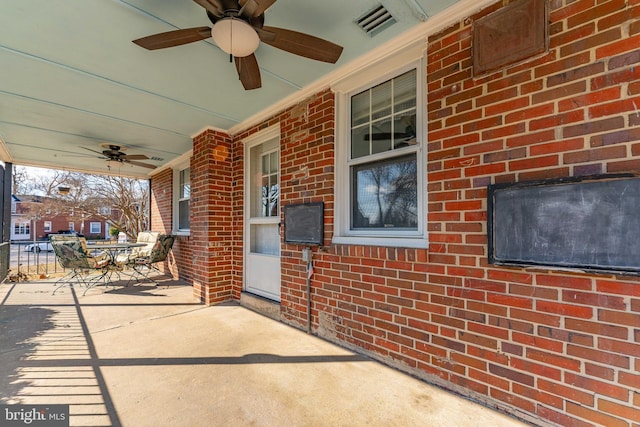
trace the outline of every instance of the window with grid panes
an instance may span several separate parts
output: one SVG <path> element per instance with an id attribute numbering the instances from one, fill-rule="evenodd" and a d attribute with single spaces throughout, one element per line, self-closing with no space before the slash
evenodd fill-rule
<path id="1" fill-rule="evenodd" d="M 338 135 L 343 136 L 347 143 L 337 144 L 337 175 L 338 225 L 334 239 L 337 243 L 358 243 L 424 247 L 426 243 L 424 220 L 424 188 L 426 180 L 422 176 L 424 172 L 421 145 L 421 79 L 423 75 L 417 66 L 407 66 L 403 70 L 382 78 L 368 86 L 347 93 L 338 99 Z M 349 114 L 339 114 L 346 109 Z"/>

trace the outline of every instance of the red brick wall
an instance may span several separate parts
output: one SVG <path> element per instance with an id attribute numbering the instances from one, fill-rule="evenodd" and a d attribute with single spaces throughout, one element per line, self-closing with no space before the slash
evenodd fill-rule
<path id="1" fill-rule="evenodd" d="M 289 204 L 323 201 L 325 205 L 325 244 L 330 245 L 332 234 L 333 203 L 334 139 L 335 117 L 334 96 L 328 89 L 301 102 L 270 119 L 234 137 L 234 171 L 234 231 L 237 236 L 234 260 L 234 297 L 238 299 L 242 288 L 242 277 L 243 189 L 243 148 L 240 142 L 257 131 L 276 124 L 280 123 L 281 193 L 281 206 Z M 301 261 L 302 246 L 286 244 L 282 241 L 281 272 L 282 281 L 281 304 L 282 314 L 286 321 L 293 324 L 306 324 L 306 264 Z"/>
<path id="2" fill-rule="evenodd" d="M 334 104 L 332 93 L 324 91 L 233 138 L 229 171 L 226 164 L 213 174 L 232 187 L 218 188 L 230 211 L 231 235 L 210 233 L 199 245 L 229 243 L 232 261 L 228 263 L 233 292 L 221 295 L 238 297 L 242 287 L 243 139 L 270 124 L 281 123 L 281 205 L 302 201 L 325 201 L 325 247 L 314 249 L 315 273 L 312 279 L 312 332 L 369 354 L 378 359 L 463 394 L 535 422 L 568 425 L 640 425 L 640 281 L 626 277 L 491 266 L 487 264 L 486 188 L 487 184 L 616 172 L 637 172 L 640 167 L 640 122 L 636 108 L 640 103 L 640 5 L 640 1 L 551 0 L 550 5 L 550 52 L 525 63 L 474 80 L 471 70 L 471 25 L 476 18 L 499 8 L 502 3 L 428 38 L 427 70 L 429 250 L 331 244 L 333 220 Z M 285 322 L 301 327 L 306 325 L 306 273 L 298 245 L 282 245 L 282 312 Z M 194 159 L 229 138 L 218 134 L 203 147 L 196 138 Z M 208 219 L 216 224 L 221 217 L 215 215 Z"/>
<path id="3" fill-rule="evenodd" d="M 194 296 L 206 304 L 211 304 L 232 299 L 232 271 L 233 223 L 231 218 L 232 194 L 234 187 L 232 183 L 232 174 L 231 139 L 228 135 L 208 129 L 194 139 L 193 155 L 190 161 L 191 186 L 190 207 L 190 235 L 179 235 L 164 269 L 172 275 L 193 284 Z M 172 231 L 172 206 L 173 170 L 164 170 L 152 178 L 151 222 L 151 230 L 167 233 Z"/>
<path id="4" fill-rule="evenodd" d="M 194 265 L 193 283 L 195 294 L 205 303 L 210 304 L 227 300 L 232 297 L 232 227 L 231 212 L 232 200 L 231 139 L 228 135 L 209 130 L 195 138 L 191 162 L 190 243 L 192 249 L 190 262 Z"/>
<path id="5" fill-rule="evenodd" d="M 172 217 L 173 173 L 171 169 L 167 169 L 153 176 L 151 183 L 151 225 L 150 229 L 161 233 L 168 234 L 172 232 Z M 161 268 L 167 273 L 185 280 L 189 280 L 193 277 L 192 264 L 187 261 L 191 259 L 191 249 L 188 236 L 179 236 L 175 242 L 167 260 Z"/>
<path id="6" fill-rule="evenodd" d="M 172 196 L 173 192 L 172 181 L 173 173 L 171 169 L 166 169 L 153 176 L 151 180 L 151 189 L 150 228 L 153 230 L 165 233 L 171 232 L 172 228 Z"/>
<path id="7" fill-rule="evenodd" d="M 627 425 L 640 422 L 638 396 L 640 353 L 640 282 L 625 277 L 490 267 L 486 262 L 486 184 L 618 172 L 638 173 L 640 148 L 637 110 L 640 52 L 640 29 L 636 22 L 640 8 L 624 1 L 550 1 L 550 52 L 527 63 L 477 79 L 471 77 L 471 24 L 476 16 L 429 38 L 428 61 L 429 158 L 428 162 L 430 246 L 424 273 L 412 266 L 415 277 L 399 286 L 380 285 L 385 304 L 395 300 L 383 321 L 376 317 L 366 337 L 386 343 L 391 355 L 445 380 L 545 420 L 564 425 Z M 407 272 L 390 270 L 394 280 Z"/>

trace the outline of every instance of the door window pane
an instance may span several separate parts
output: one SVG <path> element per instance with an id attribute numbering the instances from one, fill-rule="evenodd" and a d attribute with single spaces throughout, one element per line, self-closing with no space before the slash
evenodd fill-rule
<path id="1" fill-rule="evenodd" d="M 255 224 L 250 226 L 250 236 L 251 240 L 250 245 L 250 251 L 253 253 L 257 253 L 267 255 L 279 255 L 280 245 L 280 237 L 278 233 L 278 224 Z"/>
<path id="2" fill-rule="evenodd" d="M 278 152 L 272 152 L 262 156 L 261 189 L 261 216 L 266 217 L 275 216 L 279 215 L 278 208 L 279 193 L 278 174 Z"/>

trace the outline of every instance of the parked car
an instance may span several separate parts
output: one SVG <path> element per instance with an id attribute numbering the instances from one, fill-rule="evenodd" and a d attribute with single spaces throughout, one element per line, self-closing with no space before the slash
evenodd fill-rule
<path id="1" fill-rule="evenodd" d="M 24 247 L 24 251 L 31 252 L 38 252 L 45 251 L 49 252 L 53 251 L 53 249 L 51 243 L 47 241 L 43 241 L 41 242 L 36 242 L 35 244 L 31 244 L 27 245 Z"/>
<path id="2" fill-rule="evenodd" d="M 72 230 L 59 230 L 56 232 L 52 232 L 47 234 L 46 237 L 47 237 L 52 234 L 63 234 L 72 235 L 80 237 L 84 237 L 84 235 L 77 232 L 78 231 Z"/>

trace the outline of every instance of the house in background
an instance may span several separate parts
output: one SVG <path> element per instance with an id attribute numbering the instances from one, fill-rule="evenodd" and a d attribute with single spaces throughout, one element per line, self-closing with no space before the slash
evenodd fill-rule
<path id="1" fill-rule="evenodd" d="M 78 216 L 71 211 L 66 213 L 56 213 L 42 207 L 47 198 L 41 196 L 27 195 L 12 195 L 11 216 L 11 241 L 29 241 L 46 239 L 49 234 L 53 234 L 61 230 L 74 230 L 91 239 L 108 239 L 110 235 L 111 222 L 102 218 Z M 111 207 L 105 207 L 102 214 L 109 215 L 117 214 Z"/>

